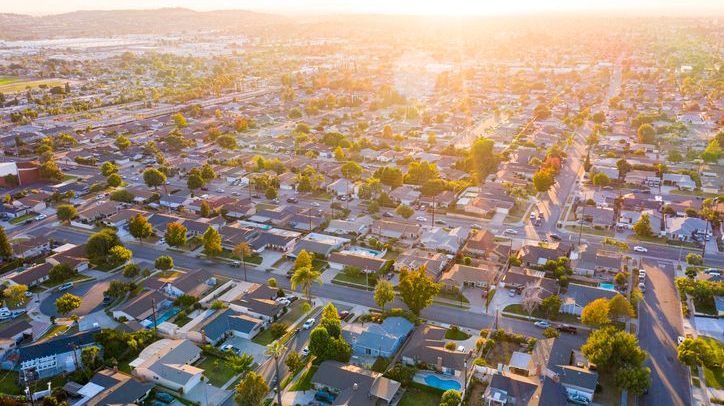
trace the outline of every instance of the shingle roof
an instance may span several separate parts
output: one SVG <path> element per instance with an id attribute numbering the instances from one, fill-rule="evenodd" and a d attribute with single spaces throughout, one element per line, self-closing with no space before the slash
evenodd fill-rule
<path id="1" fill-rule="evenodd" d="M 20 347 L 18 351 L 20 363 L 22 362 L 48 356 L 65 353 L 71 351 L 74 344 L 79 347 L 95 343 L 94 335 L 100 330 L 94 329 L 69 336 L 62 336 L 45 342 L 33 344 L 24 347 Z"/>

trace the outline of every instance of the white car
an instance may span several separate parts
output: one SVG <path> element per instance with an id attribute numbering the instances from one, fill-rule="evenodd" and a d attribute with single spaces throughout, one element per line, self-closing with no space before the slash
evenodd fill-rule
<path id="1" fill-rule="evenodd" d="M 544 328 L 543 329 L 551 327 L 551 326 L 550 322 L 544 320 L 540 320 L 536 322 L 535 321 L 534 325 L 540 328 Z"/>
<path id="2" fill-rule="evenodd" d="M 677 339 L 677 344 L 680 345 L 685 341 L 685 337 L 683 336 L 678 336 Z"/>
<path id="3" fill-rule="evenodd" d="M 518 233 L 518 231 L 514 229 L 508 229 L 504 230 L 504 233 L 507 234 L 517 235 Z"/>
<path id="4" fill-rule="evenodd" d="M 40 214 L 34 218 L 36 219 L 34 220 L 38 221 L 43 220 L 47 218 L 47 215 L 43 214 Z"/>
<path id="5" fill-rule="evenodd" d="M 316 322 L 315 318 L 310 318 L 303 324 L 302 328 L 306 330 L 310 329 L 315 323 Z"/>
<path id="6" fill-rule="evenodd" d="M 642 253 L 646 253 L 648 250 L 647 248 L 640 246 L 634 246 L 633 249 L 633 251 Z"/>
<path id="7" fill-rule="evenodd" d="M 280 297 L 275 300 L 276 302 L 277 303 L 284 306 L 288 306 L 292 303 L 285 297 Z"/>
<path id="8" fill-rule="evenodd" d="M 308 347 L 304 347 L 301 352 L 301 355 L 304 357 L 306 357 L 310 352 Z"/>
<path id="9" fill-rule="evenodd" d="M 314 207 L 318 207 L 321 205 L 317 202 L 313 202 L 310 204 Z"/>
<path id="10" fill-rule="evenodd" d="M 639 270 L 638 273 L 639 279 L 641 280 L 646 278 L 646 271 L 644 270 Z"/>
<path id="11" fill-rule="evenodd" d="M 471 228 L 477 230 L 481 230 L 482 228 L 482 226 L 477 224 L 473 224 L 472 226 L 471 224 Z"/>
<path id="12" fill-rule="evenodd" d="M 417 218 L 416 216 L 416 220 L 422 222 L 428 221 L 427 220 L 426 218 L 422 216 L 418 216 Z"/>

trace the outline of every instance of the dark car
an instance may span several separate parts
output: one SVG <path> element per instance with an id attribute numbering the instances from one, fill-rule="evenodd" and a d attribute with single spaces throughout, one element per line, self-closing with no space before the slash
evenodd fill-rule
<path id="1" fill-rule="evenodd" d="M 334 402 L 335 398 L 335 396 L 331 393 L 325 390 L 320 390 L 316 392 L 314 396 L 315 400 L 325 403 L 329 403 L 330 404 Z"/>
<path id="2" fill-rule="evenodd" d="M 300 201 L 297 198 L 293 197 L 289 197 L 287 200 L 288 203 L 297 203 Z"/>
<path id="3" fill-rule="evenodd" d="M 562 239 L 559 235 L 555 234 L 550 234 L 549 237 L 552 240 L 557 241 L 561 241 Z"/>
<path id="4" fill-rule="evenodd" d="M 170 403 L 174 401 L 175 399 L 173 396 L 167 393 L 163 392 L 157 392 L 156 395 L 156 399 L 164 403 Z"/>
<path id="5" fill-rule="evenodd" d="M 103 299 L 102 303 L 105 305 L 110 304 L 113 300 L 113 298 L 109 296 L 104 296 Z"/>
<path id="6" fill-rule="evenodd" d="M 571 334 L 577 334 L 577 328 L 573 326 L 572 326 L 564 324 L 557 326 L 556 329 L 561 332 Z"/>

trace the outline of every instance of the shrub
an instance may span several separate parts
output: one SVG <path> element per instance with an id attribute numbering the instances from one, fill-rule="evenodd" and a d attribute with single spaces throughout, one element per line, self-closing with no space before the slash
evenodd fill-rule
<path id="1" fill-rule="evenodd" d="M 271 334 L 274 339 L 277 339 L 281 337 L 286 333 L 288 328 L 287 324 L 283 323 L 273 323 L 270 327 L 269 329 Z"/>
<path id="2" fill-rule="evenodd" d="M 411 367 L 404 365 L 398 363 L 384 374 L 385 377 L 395 380 L 401 383 L 405 387 L 410 385 L 414 376 L 416 372 L 416 368 Z"/>
<path id="3" fill-rule="evenodd" d="M 448 350 L 452 350 L 451 351 L 456 349 L 456 343 L 451 341 L 452 342 L 448 342 L 445 344 L 445 348 Z"/>

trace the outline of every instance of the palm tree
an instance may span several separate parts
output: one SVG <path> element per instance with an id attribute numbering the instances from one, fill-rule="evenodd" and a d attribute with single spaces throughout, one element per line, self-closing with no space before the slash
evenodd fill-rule
<path id="1" fill-rule="evenodd" d="M 247 242 L 242 242 L 234 246 L 233 253 L 240 258 L 243 268 L 244 276 L 244 280 L 247 281 L 247 272 L 246 268 L 245 257 L 251 256 L 253 251 L 250 246 Z"/>
<path id="2" fill-rule="evenodd" d="M 281 395 L 281 388 L 280 384 L 281 382 L 279 374 L 279 358 L 283 356 L 286 349 L 282 343 L 278 339 L 267 346 L 265 353 L 265 355 L 273 357 L 275 364 L 276 385 L 277 397 L 277 401 L 278 405 L 282 406 Z"/>
<path id="3" fill-rule="evenodd" d="M 321 286 L 322 282 L 320 276 L 320 272 L 316 271 L 311 266 L 308 266 L 297 268 L 291 278 L 291 288 L 294 290 L 299 286 L 307 297 L 307 301 L 311 302 L 311 287 L 314 282 L 318 282 Z"/>

